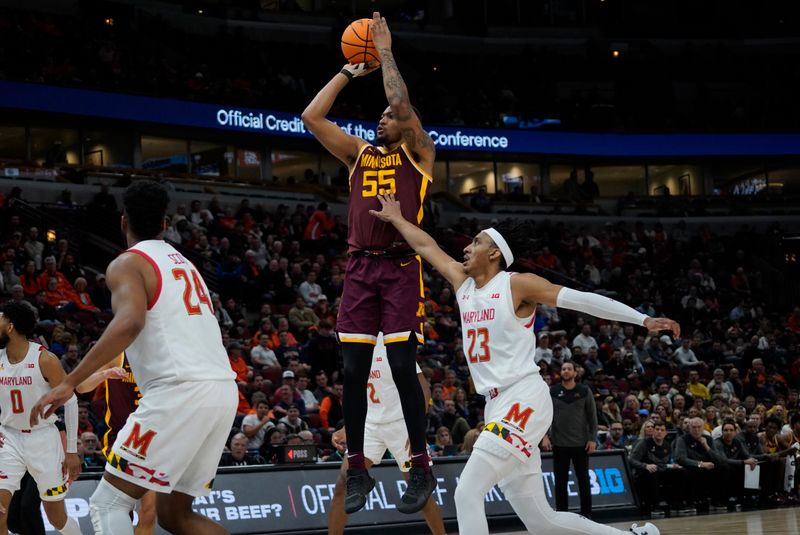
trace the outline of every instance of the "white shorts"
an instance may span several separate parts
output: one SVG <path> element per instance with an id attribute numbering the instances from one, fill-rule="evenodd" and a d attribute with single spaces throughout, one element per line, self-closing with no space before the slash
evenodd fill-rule
<path id="1" fill-rule="evenodd" d="M 4 426 L 1 431 L 5 437 L 3 446 L 0 450 L 0 489 L 8 490 L 12 494 L 20 489 L 20 482 L 27 470 L 36 482 L 42 501 L 53 502 L 63 500 L 68 488 L 67 479 L 63 473 L 63 464 L 65 457 L 60 434 L 55 425 L 49 424 L 42 427 L 26 432 Z"/>
<path id="2" fill-rule="evenodd" d="M 541 457 L 538 445 L 552 424 L 553 408 L 549 387 L 537 373 L 522 378 L 516 383 L 496 394 L 494 398 L 487 396 L 484 414 L 485 427 L 479 436 L 474 447 L 502 457 L 513 455 L 525 463 L 524 471 L 530 473 L 541 473 Z"/>
<path id="3" fill-rule="evenodd" d="M 105 469 L 110 473 L 146 489 L 164 493 L 175 491 L 196 497 L 209 495 L 218 464 L 236 414 L 238 403 L 238 390 L 234 381 L 199 381 L 154 386 L 149 389 L 141 399 L 138 407 L 118 433 Z"/>
<path id="4" fill-rule="evenodd" d="M 401 471 L 408 472 L 411 466 L 411 457 L 409 439 L 405 421 L 401 419 L 386 423 L 366 422 L 364 437 L 364 456 L 375 464 L 380 463 L 387 448 L 395 459 Z"/>

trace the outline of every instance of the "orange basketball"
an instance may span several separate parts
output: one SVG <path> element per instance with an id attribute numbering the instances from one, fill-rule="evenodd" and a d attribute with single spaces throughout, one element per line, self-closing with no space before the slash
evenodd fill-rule
<path id="1" fill-rule="evenodd" d="M 342 35 L 341 42 L 342 51 L 347 61 L 352 64 L 372 62 L 381 62 L 372 40 L 369 24 L 370 19 L 364 18 L 352 22 L 345 30 Z"/>

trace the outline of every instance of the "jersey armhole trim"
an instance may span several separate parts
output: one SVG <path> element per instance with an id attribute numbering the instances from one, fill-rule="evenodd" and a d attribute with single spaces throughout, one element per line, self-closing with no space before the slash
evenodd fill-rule
<path id="1" fill-rule="evenodd" d="M 401 146 L 402 149 L 405 153 L 409 160 L 414 166 L 427 180 L 431 182 L 433 181 L 433 177 L 421 168 L 419 164 L 414 158 L 411 153 L 409 149 L 407 148 L 406 143 L 402 143 Z"/>
<path id="2" fill-rule="evenodd" d="M 148 302 L 147 309 L 149 312 L 154 307 L 160 295 L 162 288 L 162 280 L 161 273 L 156 262 L 147 254 L 140 250 L 131 248 L 126 251 L 136 254 L 148 261 L 154 270 L 157 280 L 157 286 L 153 296 L 150 302 Z"/>
<path id="3" fill-rule="evenodd" d="M 349 173 L 348 180 L 348 185 L 351 181 L 355 171 L 358 166 L 358 163 L 365 148 L 371 145 L 365 141 L 359 149 L 357 154 L 352 168 Z"/>

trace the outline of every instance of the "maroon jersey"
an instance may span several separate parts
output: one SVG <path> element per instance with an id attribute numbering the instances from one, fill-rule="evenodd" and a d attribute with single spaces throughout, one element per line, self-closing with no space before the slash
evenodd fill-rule
<path id="1" fill-rule="evenodd" d="M 366 144 L 361 148 L 350 176 L 350 190 L 348 212 L 348 238 L 349 252 L 361 250 L 391 250 L 402 251 L 409 248 L 401 235 L 391 223 L 384 222 L 369 214 L 369 210 L 381 211 L 381 205 L 377 198 L 378 193 L 393 191 L 400 204 L 403 218 L 419 226 L 423 218 L 423 208 L 428 186 L 432 179 L 414 160 L 404 143 L 391 152 L 383 147 Z"/>
<path id="2" fill-rule="evenodd" d="M 108 456 L 119 431 L 125 424 L 130 414 L 135 411 L 142 396 L 136 383 L 127 358 L 123 353 L 121 367 L 128 373 L 124 379 L 110 379 L 105 382 L 106 391 L 105 396 L 107 406 L 105 416 L 105 421 L 108 428 L 103 438 L 103 454 Z"/>

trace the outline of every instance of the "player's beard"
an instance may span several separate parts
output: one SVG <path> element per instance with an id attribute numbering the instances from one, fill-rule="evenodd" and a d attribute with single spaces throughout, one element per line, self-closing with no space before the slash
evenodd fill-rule
<path id="1" fill-rule="evenodd" d="M 5 349 L 10 341 L 10 338 L 7 333 L 3 333 L 1 334 L 0 335 L 0 349 Z"/>

